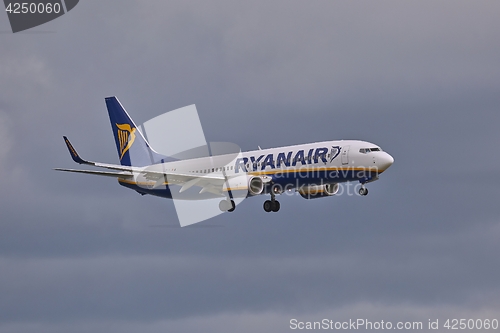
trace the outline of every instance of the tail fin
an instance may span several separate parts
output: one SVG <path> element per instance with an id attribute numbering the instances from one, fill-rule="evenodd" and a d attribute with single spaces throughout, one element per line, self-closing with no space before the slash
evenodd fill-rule
<path id="1" fill-rule="evenodd" d="M 121 104 L 115 96 L 105 98 L 106 103 L 114 136 L 121 165 L 132 166 L 144 166 L 157 163 L 164 162 L 171 159 L 155 152 L 151 147 Z"/>

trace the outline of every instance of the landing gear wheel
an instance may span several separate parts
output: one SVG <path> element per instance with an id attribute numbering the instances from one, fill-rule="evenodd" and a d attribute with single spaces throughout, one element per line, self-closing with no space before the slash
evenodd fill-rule
<path id="1" fill-rule="evenodd" d="M 273 203 L 272 211 L 274 212 L 278 212 L 280 209 L 280 205 L 279 201 L 275 201 L 271 203 Z"/>
<path id="2" fill-rule="evenodd" d="M 267 212 L 271 212 L 273 208 L 273 206 L 274 206 L 272 201 L 268 200 L 266 200 L 263 205 L 264 210 Z"/>
<path id="3" fill-rule="evenodd" d="M 229 212 L 233 212 L 235 209 L 235 204 L 233 200 L 230 201 L 231 203 L 232 208 L 227 211 Z"/>
<path id="4" fill-rule="evenodd" d="M 368 193 L 368 189 L 364 187 L 361 187 L 359 190 L 359 194 L 362 196 L 366 196 Z"/>
<path id="5" fill-rule="evenodd" d="M 219 202 L 219 209 L 223 212 L 231 212 L 235 210 L 235 204 L 233 200 L 225 199 Z"/>

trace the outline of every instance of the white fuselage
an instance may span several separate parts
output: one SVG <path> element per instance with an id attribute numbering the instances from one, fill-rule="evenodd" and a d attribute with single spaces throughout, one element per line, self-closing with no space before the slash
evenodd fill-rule
<path id="1" fill-rule="evenodd" d="M 269 185 L 279 186 L 283 189 L 291 190 L 304 185 L 318 185 L 338 183 L 350 181 L 370 182 L 377 179 L 379 175 L 393 163 L 393 158 L 374 144 L 365 141 L 344 140 L 321 142 L 242 152 L 163 163 L 146 167 L 144 169 L 190 175 L 197 177 L 222 177 L 226 179 L 223 190 L 248 190 L 248 178 L 256 176 L 269 178 Z M 167 197 L 171 197 L 174 190 L 167 178 L 160 188 L 155 181 L 149 181 L 137 173 L 133 181 L 127 180 L 120 180 L 121 184 L 128 187 L 138 186 L 140 192 Z M 185 199 L 193 199 L 191 194 L 186 195 Z M 269 193 L 267 185 L 262 193 Z M 183 198 L 177 193 L 177 198 Z"/>

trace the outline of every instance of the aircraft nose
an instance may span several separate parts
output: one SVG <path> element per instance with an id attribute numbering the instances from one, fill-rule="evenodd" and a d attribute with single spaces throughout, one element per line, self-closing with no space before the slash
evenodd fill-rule
<path id="1" fill-rule="evenodd" d="M 384 155 L 380 157 L 380 167 L 383 171 L 384 170 L 390 167 L 394 162 L 394 158 L 389 154 L 385 152 L 384 151 Z"/>

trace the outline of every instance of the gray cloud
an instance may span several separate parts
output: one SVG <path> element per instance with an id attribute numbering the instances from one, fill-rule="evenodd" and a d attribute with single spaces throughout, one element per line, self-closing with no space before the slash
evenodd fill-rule
<path id="1" fill-rule="evenodd" d="M 0 161 L 2 197 L 0 204 L 0 328 L 4 332 L 163 331 L 208 332 L 287 331 L 290 317 L 307 320 L 365 318 L 403 320 L 456 317 L 473 318 L 494 317 L 499 311 L 499 217 L 497 199 L 499 98 L 500 78 L 497 3 L 456 1 L 401 3 L 396 1 L 330 2 L 283 1 L 238 3 L 230 1 L 165 2 L 161 1 L 123 1 L 119 4 L 85 0 L 67 15 L 35 29 L 49 33 L 0 34 Z M 233 214 L 223 214 L 199 227 L 178 229 L 172 202 L 121 189 L 113 180 L 58 173 L 52 167 L 73 167 L 61 137 L 67 134 L 83 157 L 116 164 L 117 159 L 103 97 L 116 94 L 138 124 L 169 110 L 196 103 L 208 141 L 233 141 L 245 150 L 334 139 L 359 139 L 375 142 L 397 159 L 381 180 L 370 185 L 369 197 L 346 196 L 307 201 L 299 197 L 282 197 L 280 214 L 264 214 L 261 197 L 247 199 Z"/>

